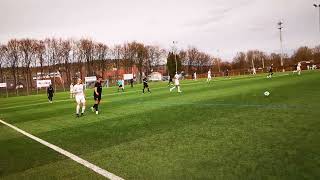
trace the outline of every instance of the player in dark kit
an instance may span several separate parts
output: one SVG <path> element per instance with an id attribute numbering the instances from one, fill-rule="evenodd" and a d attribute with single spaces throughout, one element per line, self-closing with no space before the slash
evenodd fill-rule
<path id="1" fill-rule="evenodd" d="M 134 80 L 132 79 L 130 79 L 130 84 L 132 89 L 133 87 Z"/>
<path id="2" fill-rule="evenodd" d="M 144 94 L 146 87 L 148 91 L 150 94 L 151 92 L 148 85 L 148 81 L 146 77 L 143 79 L 143 92 Z"/>
<path id="3" fill-rule="evenodd" d="M 273 65 L 272 63 L 269 69 L 269 73 L 267 77 L 267 78 L 271 78 L 273 74 Z"/>
<path id="4" fill-rule="evenodd" d="M 229 75 L 229 71 L 227 67 L 225 71 L 225 76 L 226 78 L 230 78 Z"/>
<path id="5" fill-rule="evenodd" d="M 101 80 L 102 82 L 102 77 L 98 77 L 98 79 L 96 83 L 95 84 L 94 94 L 93 97 L 94 95 L 95 104 L 91 108 L 94 113 L 95 110 L 96 114 L 99 114 L 98 107 L 100 103 L 101 99 L 102 91 L 102 85 Z"/>
<path id="6" fill-rule="evenodd" d="M 47 89 L 47 93 L 49 101 L 49 103 L 52 103 L 53 99 L 54 91 L 54 89 L 51 84 L 50 85 Z"/>

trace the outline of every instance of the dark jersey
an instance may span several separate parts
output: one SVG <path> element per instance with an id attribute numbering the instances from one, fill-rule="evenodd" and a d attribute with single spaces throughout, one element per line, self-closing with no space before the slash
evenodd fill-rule
<path id="1" fill-rule="evenodd" d="M 273 71 L 273 67 L 271 66 L 269 70 L 270 73 L 274 72 Z"/>
<path id="2" fill-rule="evenodd" d="M 54 88 L 52 87 L 48 87 L 47 90 L 47 94 L 53 95 L 54 92 Z"/>
<path id="3" fill-rule="evenodd" d="M 148 81 L 145 77 L 143 80 L 143 84 L 146 85 L 148 85 Z"/>
<path id="4" fill-rule="evenodd" d="M 98 82 L 95 83 L 95 88 L 97 88 L 97 92 L 99 93 L 99 96 L 101 96 L 102 90 L 102 84 Z M 94 94 L 95 95 L 96 95 L 95 91 Z"/>

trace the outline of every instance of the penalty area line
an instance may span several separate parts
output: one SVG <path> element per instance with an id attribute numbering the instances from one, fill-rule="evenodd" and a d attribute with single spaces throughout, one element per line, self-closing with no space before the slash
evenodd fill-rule
<path id="1" fill-rule="evenodd" d="M 122 180 L 124 179 L 120 177 L 115 175 L 116 174 L 111 173 L 106 170 L 99 167 L 79 157 L 59 147 L 41 139 L 16 127 L 0 119 L 0 123 L 1 123 L 7 126 L 24 135 L 36 141 L 65 156 L 82 165 L 102 176 L 107 178 L 111 180 Z"/>

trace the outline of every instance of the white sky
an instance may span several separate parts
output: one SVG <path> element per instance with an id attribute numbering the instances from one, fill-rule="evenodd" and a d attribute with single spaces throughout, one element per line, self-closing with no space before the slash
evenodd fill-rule
<path id="1" fill-rule="evenodd" d="M 218 55 L 225 59 L 231 59 L 237 52 L 252 49 L 258 49 L 270 52 L 279 52 L 279 32 L 276 24 L 280 20 L 284 21 L 284 44 L 285 52 L 290 52 L 301 45 L 314 46 L 320 43 L 320 34 L 318 24 L 318 10 L 312 6 L 313 2 L 320 4 L 320 0 L 0 0 L 0 42 L 4 43 L 11 38 L 42 38 L 49 37 L 78 38 L 87 37 L 111 45 L 135 40 L 141 42 L 159 45 L 165 48 L 170 48 L 173 40 L 178 41 L 178 48 L 186 48 L 192 45 L 212 55 Z"/>

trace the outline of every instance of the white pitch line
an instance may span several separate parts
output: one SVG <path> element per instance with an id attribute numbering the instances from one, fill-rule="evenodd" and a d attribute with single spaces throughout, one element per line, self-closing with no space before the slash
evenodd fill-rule
<path id="1" fill-rule="evenodd" d="M 124 179 L 120 177 L 113 174 L 81 158 L 59 147 L 41 139 L 18 128 L 4 121 L 0 120 L 1 123 L 7 126 L 24 135 L 44 145 L 61 154 L 71 159 L 84 166 L 101 175 L 111 180 L 122 180 Z"/>

